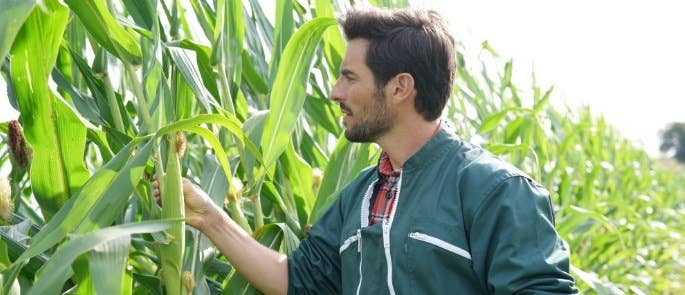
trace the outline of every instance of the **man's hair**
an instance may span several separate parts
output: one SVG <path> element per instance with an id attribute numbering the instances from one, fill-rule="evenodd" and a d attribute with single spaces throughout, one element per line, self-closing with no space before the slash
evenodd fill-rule
<path id="1" fill-rule="evenodd" d="M 417 91 L 417 96 L 415 100 L 415 109 L 427 120 L 435 120 L 440 116 L 451 94 L 452 90 L 456 66 L 456 61 L 453 37 L 449 33 L 444 19 L 436 12 L 431 10 L 427 11 L 406 9 L 353 9 L 338 18 L 347 40 L 361 38 L 369 41 L 369 46 L 366 57 L 366 64 L 371 70 L 375 77 L 376 86 L 380 89 L 393 77 L 401 73 L 408 73 L 413 77 Z"/>

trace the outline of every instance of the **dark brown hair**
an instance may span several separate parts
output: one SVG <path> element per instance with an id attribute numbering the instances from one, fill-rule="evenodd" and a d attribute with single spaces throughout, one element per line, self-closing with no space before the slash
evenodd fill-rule
<path id="1" fill-rule="evenodd" d="M 409 73 L 414 78 L 417 95 L 415 102 L 415 109 L 427 120 L 434 120 L 440 116 L 452 91 L 456 65 L 456 61 L 453 37 L 449 34 L 445 21 L 437 12 L 407 9 L 352 9 L 338 19 L 348 40 L 360 38 L 370 41 L 366 57 L 366 64 L 371 70 L 375 77 L 376 86 L 381 88 L 393 77 L 401 73 Z"/>

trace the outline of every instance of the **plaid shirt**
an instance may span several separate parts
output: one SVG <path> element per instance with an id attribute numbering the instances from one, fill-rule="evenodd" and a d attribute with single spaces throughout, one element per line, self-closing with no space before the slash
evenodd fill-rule
<path id="1" fill-rule="evenodd" d="M 379 160 L 378 167 L 378 171 L 379 179 L 375 186 L 373 195 L 370 201 L 369 222 L 369 226 L 382 222 L 385 219 L 390 217 L 396 197 L 397 185 L 402 168 L 395 170 L 393 169 L 392 164 L 387 153 L 383 152 Z M 443 125 L 441 121 L 432 136 L 435 136 Z"/>
<path id="2" fill-rule="evenodd" d="M 373 197 L 371 201 L 371 209 L 369 215 L 369 225 L 379 223 L 384 219 L 390 216 L 396 196 L 397 184 L 398 179 L 401 172 L 401 168 L 395 171 L 394 171 L 388 155 L 387 153 L 383 152 L 379 160 L 378 169 L 379 179 L 375 186 Z"/>

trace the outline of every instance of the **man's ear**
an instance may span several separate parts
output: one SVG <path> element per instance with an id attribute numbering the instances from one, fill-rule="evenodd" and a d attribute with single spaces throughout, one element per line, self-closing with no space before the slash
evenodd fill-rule
<path id="1" fill-rule="evenodd" d="M 388 85 L 392 87 L 386 93 L 390 94 L 392 102 L 396 103 L 400 103 L 409 99 L 416 95 L 415 84 L 414 78 L 411 74 L 407 73 L 400 73 L 393 78 Z"/>

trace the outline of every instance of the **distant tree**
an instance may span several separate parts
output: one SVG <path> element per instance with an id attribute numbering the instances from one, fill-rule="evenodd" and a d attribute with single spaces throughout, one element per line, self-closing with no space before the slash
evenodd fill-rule
<path id="1" fill-rule="evenodd" d="M 685 163 L 685 122 L 677 122 L 669 125 L 661 134 L 661 143 L 660 150 L 665 153 L 673 153 L 673 158 L 682 163 Z"/>

